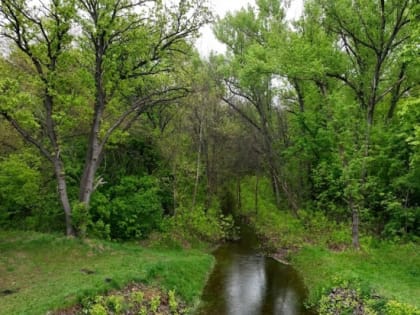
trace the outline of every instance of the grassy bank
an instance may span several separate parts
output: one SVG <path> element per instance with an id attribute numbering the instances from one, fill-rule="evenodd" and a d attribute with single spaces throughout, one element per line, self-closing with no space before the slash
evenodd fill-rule
<path id="1" fill-rule="evenodd" d="M 304 213 L 299 221 L 286 213 L 277 212 L 261 213 L 259 217 L 251 219 L 258 233 L 264 241 L 267 248 L 282 259 L 289 260 L 300 272 L 309 291 L 308 305 L 319 310 L 321 315 L 334 314 L 345 314 L 358 307 L 365 310 L 363 314 L 378 314 L 405 315 L 420 314 L 420 248 L 419 244 L 410 243 L 406 244 L 395 244 L 384 241 L 375 241 L 370 238 L 362 239 L 362 248 L 359 252 L 351 249 L 351 240 L 346 235 L 347 230 L 342 225 L 328 224 L 319 216 L 306 221 Z M 347 303 L 349 307 L 343 307 Z"/>
<path id="2" fill-rule="evenodd" d="M 194 251 L 151 249 L 143 248 L 135 244 L 120 244 L 89 240 L 83 241 L 46 234 L 31 232 L 0 232 L 0 314 L 4 315 L 17 314 L 44 314 L 49 310 L 60 308 L 74 304 L 89 296 L 93 296 L 107 291 L 113 288 L 121 288 L 131 281 L 135 281 L 158 286 L 165 290 L 174 290 L 181 299 L 191 305 L 197 302 L 209 271 L 213 263 L 213 258 L 209 255 Z"/>
<path id="3" fill-rule="evenodd" d="M 383 243 L 374 247 L 364 246 L 361 251 L 347 250 L 336 252 L 320 247 L 306 246 L 291 256 L 293 265 L 300 271 L 310 292 L 309 299 L 312 305 L 318 303 L 324 294 L 329 293 L 330 288 L 350 284 L 352 284 L 360 290 L 366 291 L 367 295 L 382 297 L 388 300 L 393 300 L 420 308 L 420 246 L 412 244 L 396 245 Z"/>
<path id="4" fill-rule="evenodd" d="M 244 184 L 242 190 L 244 196 L 241 214 L 246 216 L 260 237 L 267 251 L 280 260 L 289 260 L 300 272 L 309 291 L 308 304 L 318 310 L 321 315 L 340 314 L 367 314 L 407 315 L 420 314 L 420 243 L 396 243 L 378 240 L 372 237 L 362 237 L 362 247 L 360 251 L 353 250 L 351 246 L 350 224 L 338 224 L 327 218 L 320 212 L 299 211 L 299 220 L 287 211 L 279 211 L 270 197 L 268 183 L 262 186 L 257 211 L 255 211 L 252 189 L 252 185 Z"/>

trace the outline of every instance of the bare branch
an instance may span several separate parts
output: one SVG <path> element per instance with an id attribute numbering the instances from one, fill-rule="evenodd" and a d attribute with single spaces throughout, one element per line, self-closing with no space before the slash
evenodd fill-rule
<path id="1" fill-rule="evenodd" d="M 260 126 L 252 119 L 247 115 L 240 109 L 230 100 L 224 97 L 222 97 L 222 100 L 226 103 L 239 114 L 243 118 L 254 127 L 261 133 L 262 133 L 262 130 Z"/>

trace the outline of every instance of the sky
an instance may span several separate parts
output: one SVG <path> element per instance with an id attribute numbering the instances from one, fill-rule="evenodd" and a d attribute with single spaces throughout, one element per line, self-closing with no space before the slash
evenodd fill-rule
<path id="1" fill-rule="evenodd" d="M 225 52 L 225 48 L 223 44 L 217 41 L 212 31 L 211 26 L 208 25 L 203 28 L 201 32 L 201 36 L 196 42 L 196 46 L 202 56 L 206 57 L 213 51 L 220 53 Z M 248 4 L 255 5 L 255 0 L 210 0 L 211 6 L 213 10 L 218 16 L 222 17 L 228 12 L 235 11 L 247 6 Z M 303 0 L 290 0 L 290 5 L 285 16 L 289 20 L 297 19 L 300 16 L 303 9 Z"/>

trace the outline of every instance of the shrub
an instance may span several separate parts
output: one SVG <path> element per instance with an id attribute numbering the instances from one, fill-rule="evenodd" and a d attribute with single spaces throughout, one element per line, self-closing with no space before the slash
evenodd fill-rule
<path id="1" fill-rule="evenodd" d="M 159 181 L 152 176 L 135 177 L 137 176 L 128 176 L 122 178 L 119 184 L 102 193 L 96 192 L 93 197 L 91 209 L 91 219 L 89 231 L 91 235 L 108 238 L 108 232 L 111 239 L 134 239 L 145 238 L 154 230 L 158 229 L 163 216 L 163 212 L 160 195 Z"/>
<path id="2" fill-rule="evenodd" d="M 175 216 L 168 218 L 164 221 L 163 228 L 165 233 L 160 241 L 165 243 L 165 245 L 175 246 L 184 245 L 197 245 L 202 242 L 211 243 L 216 243 L 231 237 L 234 232 L 234 223 L 232 217 L 223 215 L 219 209 L 212 208 L 207 211 L 205 211 L 203 207 L 199 206 L 191 210 L 184 208 L 178 208 Z"/>
<path id="3" fill-rule="evenodd" d="M 420 315 L 420 310 L 416 308 L 413 306 L 395 301 L 391 300 L 387 302 L 386 307 L 386 313 L 389 315 Z"/>

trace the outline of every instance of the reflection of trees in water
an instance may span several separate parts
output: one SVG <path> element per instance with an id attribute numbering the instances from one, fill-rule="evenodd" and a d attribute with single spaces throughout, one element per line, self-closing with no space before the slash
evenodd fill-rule
<path id="1" fill-rule="evenodd" d="M 265 269 L 267 281 L 267 288 L 264 303 L 264 311 L 260 314 L 271 314 L 294 315 L 300 314 L 299 311 L 299 292 L 296 292 L 296 284 L 299 280 L 294 277 L 293 271 L 287 266 L 282 265 L 271 259 L 266 259 Z"/>
<path id="2" fill-rule="evenodd" d="M 295 270 L 272 259 L 264 257 L 258 254 L 258 242 L 252 230 L 245 226 L 241 231 L 242 237 L 240 241 L 222 246 L 215 252 L 217 263 L 204 292 L 203 297 L 204 306 L 200 309 L 199 314 L 204 315 L 295 315 L 311 314 L 305 311 L 302 304 L 305 294 L 304 286 Z"/>
<path id="3" fill-rule="evenodd" d="M 228 276 L 226 283 L 225 291 L 227 303 L 227 314 L 232 315 L 250 315 L 259 314 L 262 308 L 266 289 L 266 284 L 265 261 L 264 257 L 248 256 L 236 256 L 233 261 L 229 269 Z"/>

